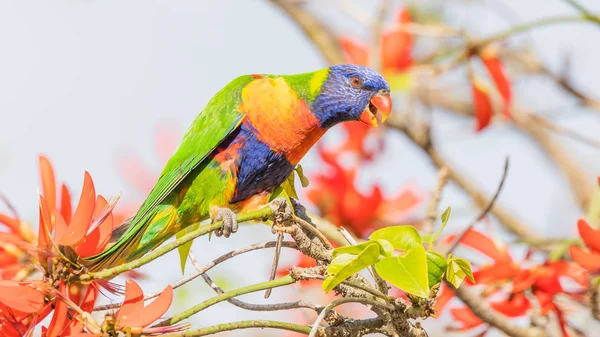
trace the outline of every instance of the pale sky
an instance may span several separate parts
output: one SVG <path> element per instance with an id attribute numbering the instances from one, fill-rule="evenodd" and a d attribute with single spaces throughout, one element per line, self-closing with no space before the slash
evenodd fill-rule
<path id="1" fill-rule="evenodd" d="M 123 200 L 132 194 L 115 170 L 115 154 L 122 149 L 134 149 L 160 171 L 154 152 L 153 132 L 158 123 L 173 122 L 185 129 L 214 93 L 232 79 L 244 73 L 295 73 L 319 69 L 326 65 L 301 32 L 267 1 L 146 1 L 87 0 L 19 1 L 1 0 L 0 5 L 0 113 L 4 122 L 0 131 L 0 191 L 11 200 L 26 219 L 35 221 L 37 216 L 37 154 L 43 153 L 49 156 L 60 180 L 66 180 L 77 196 L 86 169 L 90 172 L 100 193 L 109 197 L 123 191 Z M 434 111 L 434 129 L 436 142 L 446 158 L 491 192 L 499 181 L 505 155 L 511 156 L 511 169 L 500 202 L 538 230 L 550 235 L 575 234 L 575 221 L 579 215 L 562 179 L 526 137 L 499 123 L 482 134 L 474 135 L 471 121 L 451 117 L 439 111 Z M 541 29 L 529 35 L 550 66 L 556 69 L 566 53 L 570 53 L 573 79 L 590 93 L 600 96 L 597 79 L 600 72 L 599 28 L 593 25 L 569 24 Z M 385 160 L 372 169 L 361 181 L 385 181 L 386 193 L 392 193 L 404 183 L 413 182 L 426 190 L 435 184 L 435 173 L 424 156 L 401 137 L 394 136 Z M 266 280 L 273 251 L 261 251 L 217 268 L 216 279 L 229 278 L 230 287 Z M 273 238 L 268 230 L 245 227 L 231 239 L 200 240 L 193 246 L 202 263 L 236 247 Z M 574 105 L 538 79 L 515 84 L 516 101 L 540 110 Z M 524 21 L 554 15 L 575 13 L 560 0 L 482 1 L 511 7 Z M 507 26 L 505 22 L 474 4 L 470 10 L 461 7 L 453 18 L 457 24 L 475 26 L 483 36 Z M 574 108 L 566 108 L 560 120 L 565 124 L 598 139 L 599 115 Z M 171 253 L 153 268 L 153 280 L 144 284 L 149 291 L 157 290 L 181 277 L 176 256 Z M 590 172 L 590 185 L 600 172 L 599 150 L 577 145 L 572 151 Z M 202 325 L 233 320 L 241 312 L 221 303 L 195 319 Z M 359 31 L 347 15 L 336 13 L 330 1 L 318 10 L 341 29 Z M 441 203 L 460 209 L 470 206 L 468 201 L 452 186 Z M 207 298 L 209 291 L 199 279 L 187 288 L 188 306 L 198 298 Z M 470 219 L 471 213 L 460 212 L 450 223 L 457 229 Z M 312 152 L 303 163 L 310 169 L 319 167 Z M 373 1 L 353 1 L 370 13 Z M 596 0 L 580 1 L 599 12 L 600 6 Z M 244 318 L 266 318 L 263 313 L 254 313 Z M 247 297 L 260 302 L 262 293 Z M 274 300 L 286 292 L 274 290 Z"/>

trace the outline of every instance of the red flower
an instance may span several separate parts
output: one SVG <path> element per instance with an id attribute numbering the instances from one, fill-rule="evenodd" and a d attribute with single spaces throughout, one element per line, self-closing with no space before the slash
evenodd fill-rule
<path id="1" fill-rule="evenodd" d="M 369 162 L 373 160 L 377 154 L 380 154 L 384 149 L 383 134 L 380 128 L 374 128 L 360 122 L 347 122 L 342 124 L 342 126 L 346 132 L 346 139 L 337 146 L 332 148 L 329 152 L 341 154 L 343 152 L 348 152 L 354 154 L 361 160 Z"/>
<path id="2" fill-rule="evenodd" d="M 124 332 L 129 331 L 133 334 L 139 334 L 144 333 L 148 334 L 165 333 L 179 331 L 185 329 L 189 325 L 181 325 L 147 328 L 151 324 L 162 316 L 169 308 L 172 302 L 173 296 L 173 290 L 171 285 L 167 286 L 153 302 L 144 307 L 144 297 L 143 292 L 139 285 L 133 280 L 127 280 L 126 287 L 125 298 L 123 304 L 117 312 L 114 318 L 114 330 Z"/>
<path id="3" fill-rule="evenodd" d="M 44 196 L 40 196 L 40 227 L 38 235 L 38 249 L 43 253 L 40 257 L 40 262 L 44 268 L 47 264 L 47 258 L 58 253 L 55 248 L 59 246 L 72 247 L 79 257 L 85 258 L 101 252 L 107 245 L 113 229 L 114 222 L 112 216 L 112 211 L 115 202 L 110 203 L 100 195 L 96 196 L 94 184 L 89 173 L 85 172 L 82 190 L 78 204 L 73 214 L 71 214 L 71 199 L 64 184 L 61 197 L 62 199 L 60 209 L 57 210 L 54 172 L 50 163 L 45 157 L 40 156 L 40 164 Z"/>
<path id="4" fill-rule="evenodd" d="M 395 212 L 394 216 L 404 216 L 423 200 L 414 190 L 405 190 L 395 198 L 386 200 L 383 196 L 380 187 L 376 185 L 372 186 L 368 193 L 364 193 L 358 190 L 355 185 L 356 167 L 345 168 L 340 164 L 340 159 L 318 145 L 318 152 L 321 158 L 333 171 L 333 175 L 318 174 L 310 179 L 312 188 L 308 191 L 307 196 L 310 201 L 317 206 L 322 216 L 338 226 L 343 226 L 359 237 L 366 237 L 371 231 L 387 223 L 391 219 L 390 213 Z M 402 221 L 397 217 L 395 221 Z"/>
<path id="5" fill-rule="evenodd" d="M 384 30 L 380 36 L 379 51 L 381 66 L 384 72 L 388 71 L 399 72 L 404 71 L 410 67 L 413 63 L 412 53 L 413 41 L 412 35 L 402 30 L 402 25 L 411 22 L 410 12 L 403 7 L 398 13 L 392 26 Z M 369 65 L 369 47 L 365 44 L 348 37 L 342 37 L 340 40 L 347 62 L 365 66 Z"/>
<path id="6" fill-rule="evenodd" d="M 473 107 L 474 114 L 476 119 L 476 131 L 480 131 L 487 127 L 490 123 L 493 115 L 493 107 L 489 95 L 487 87 L 473 78 L 472 83 Z"/>
<path id="7" fill-rule="evenodd" d="M 593 229 L 584 219 L 580 219 L 577 224 L 579 233 L 585 245 L 588 249 L 588 251 L 576 246 L 570 246 L 570 252 L 571 256 L 576 263 L 587 270 L 594 272 L 600 271 L 600 231 Z"/>
<path id="8" fill-rule="evenodd" d="M 485 67 L 494 83 L 504 102 L 503 115 L 508 118 L 510 117 L 510 106 L 512 102 L 512 90 L 510 80 L 501 61 L 497 57 L 497 53 L 490 48 L 486 48 L 479 55 Z"/>
<path id="9" fill-rule="evenodd" d="M 31 335 L 36 324 L 45 318 L 51 310 L 50 304 L 46 304 L 44 298 L 45 294 L 49 287 L 42 282 L 38 281 L 15 282 L 17 281 L 0 280 L 0 335 L 4 336 L 13 337 Z"/>
<path id="10" fill-rule="evenodd" d="M 491 258 L 493 262 L 474 271 L 475 285 L 486 285 L 488 290 L 484 290 L 481 296 L 486 297 L 494 293 L 507 298 L 490 303 L 491 308 L 509 317 L 520 317 L 526 315 L 532 306 L 531 302 L 524 294 L 529 291 L 534 294 L 542 315 L 546 315 L 553 311 L 557 316 L 564 317 L 564 312 L 554 301 L 555 295 L 562 294 L 577 299 L 581 291 L 586 289 L 587 285 L 588 275 L 584 269 L 573 263 L 562 261 L 548 262 L 524 268 L 514 261 L 505 247 L 499 245 L 489 237 L 475 230 L 471 229 L 461 240 L 461 244 L 468 246 Z M 483 324 L 467 307 L 450 309 L 450 313 L 459 324 L 456 330 L 468 330 Z M 446 287 L 442 287 L 440 295 L 441 299 L 436 306 L 436 312 L 440 312 L 452 297 L 450 289 Z M 570 292 L 565 290 L 559 281 L 564 278 L 568 278 L 580 285 L 580 291 Z M 452 235 L 444 239 L 445 242 L 454 242 L 456 236 Z M 567 320 L 560 320 L 561 329 L 566 329 Z M 499 290 L 508 285 L 508 294 L 499 292 Z M 472 286 L 473 284 L 467 281 L 464 286 Z"/>

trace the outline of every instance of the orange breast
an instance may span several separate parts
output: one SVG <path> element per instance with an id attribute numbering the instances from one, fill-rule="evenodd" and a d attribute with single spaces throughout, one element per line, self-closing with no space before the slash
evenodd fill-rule
<path id="1" fill-rule="evenodd" d="M 256 135 L 258 139 L 278 154 L 283 154 L 291 164 L 295 165 L 321 137 L 326 131 L 320 127 L 320 123 L 303 100 L 298 97 L 295 92 L 291 89 L 283 78 L 264 78 L 253 81 L 242 92 L 242 102 L 240 109 L 245 115 L 245 121 Z"/>

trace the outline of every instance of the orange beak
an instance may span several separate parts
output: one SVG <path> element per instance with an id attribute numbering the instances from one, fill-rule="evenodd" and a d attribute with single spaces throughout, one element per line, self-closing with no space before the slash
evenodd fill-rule
<path id="1" fill-rule="evenodd" d="M 360 121 L 366 124 L 371 126 L 376 127 L 383 123 L 388 117 L 392 109 L 392 102 L 388 92 L 386 91 L 385 93 L 381 93 L 373 96 L 368 105 L 360 115 Z"/>

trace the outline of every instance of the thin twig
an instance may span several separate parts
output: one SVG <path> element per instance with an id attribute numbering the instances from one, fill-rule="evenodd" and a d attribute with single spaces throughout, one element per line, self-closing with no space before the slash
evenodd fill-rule
<path id="1" fill-rule="evenodd" d="M 578 2 L 579 1 L 573 0 L 564 0 L 564 1 L 577 10 L 585 17 L 590 21 L 591 21 L 599 25 L 600 25 L 600 17 L 594 14 Z"/>
<path id="2" fill-rule="evenodd" d="M 317 333 L 321 323 L 329 311 L 336 307 L 345 303 L 352 303 L 350 302 L 367 304 L 371 306 L 375 306 L 389 310 L 393 310 L 393 306 L 386 304 L 373 300 L 365 298 L 346 297 L 335 300 L 325 307 L 325 309 L 320 312 L 312 326 L 311 330 L 308 337 L 315 337 Z"/>
<path id="3" fill-rule="evenodd" d="M 237 296 L 259 291 L 269 288 L 274 288 L 284 286 L 295 283 L 297 281 L 290 275 L 289 275 L 270 281 L 268 281 L 232 290 L 218 295 L 198 304 L 187 310 L 168 319 L 162 321 L 154 326 L 167 326 L 175 324 L 211 306 Z"/>
<path id="4" fill-rule="evenodd" d="M 507 175 L 509 167 L 509 157 L 507 157 L 504 164 L 503 173 L 499 184 L 492 198 L 489 202 L 486 207 L 484 207 L 478 216 L 462 231 L 448 248 L 446 255 L 452 252 L 458 245 L 464 237 L 470 230 L 474 225 L 480 221 L 490 212 L 499 196 L 502 189 L 506 180 Z"/>
<path id="5" fill-rule="evenodd" d="M 586 211 L 594 193 L 593 186 L 590 182 L 589 174 L 572 155 L 572 152 L 567 149 L 542 126 L 538 125 L 531 113 L 513 104 L 511 121 L 521 130 L 537 142 L 548 158 L 562 170 L 569 182 L 573 193 L 577 199 L 582 210 Z M 414 91 L 418 98 L 423 101 L 453 113 L 466 116 L 473 116 L 473 107 L 470 101 L 456 98 L 447 89 L 427 87 L 427 90 L 418 90 Z M 516 228 L 519 222 L 506 212 L 500 216 L 496 211 L 497 207 L 493 207 L 492 212 L 499 221 L 513 232 L 519 236 L 524 233 Z M 389 118 L 386 125 L 399 129 L 412 139 L 415 139 L 415 143 L 420 146 L 426 145 L 419 141 L 411 130 L 406 127 L 402 120 Z M 430 158 L 441 165 L 445 162 L 440 158 L 432 158 L 440 155 L 431 149 Z M 474 195 L 464 187 L 470 183 L 465 177 L 464 185 L 455 180 L 452 173 L 451 177 L 469 194 Z M 474 184 L 472 188 L 474 193 L 476 188 Z M 526 237 L 532 240 L 535 236 Z"/>
<path id="6" fill-rule="evenodd" d="M 276 275 L 279 262 L 280 255 L 284 234 L 283 232 L 279 232 L 277 238 L 274 255 L 269 280 L 274 280 Z M 271 287 L 265 291 L 264 298 L 267 299 L 269 298 L 272 291 Z"/>
<path id="7" fill-rule="evenodd" d="M 276 243 L 277 242 L 271 241 L 263 243 L 254 244 L 231 251 L 217 258 L 197 271 L 196 273 L 192 274 L 173 284 L 173 290 L 195 279 L 219 264 L 236 256 L 252 251 L 262 249 L 275 247 Z M 116 303 L 114 304 L 104 305 L 95 307 L 93 311 L 109 310 L 119 308 L 123 303 Z M 284 241 L 282 244 L 283 247 L 296 249 L 296 243 Z M 155 292 L 144 297 L 144 300 L 152 299 L 160 295 L 160 292 Z"/>
<path id="8" fill-rule="evenodd" d="M 257 304 L 245 302 L 235 298 L 231 298 L 226 301 L 236 306 L 245 310 L 258 311 L 272 311 L 296 309 L 304 308 L 311 309 L 318 312 L 324 308 L 322 306 L 306 301 L 301 301 L 270 304 Z M 225 291 L 214 282 L 206 272 L 203 272 L 202 277 L 207 284 L 218 294 L 223 294 Z M 197 263 L 199 262 L 191 251 L 188 256 L 194 267 L 198 272 L 202 272 L 205 269 Z"/>
<path id="9" fill-rule="evenodd" d="M 427 211 L 426 216 L 424 220 L 422 230 L 424 234 L 429 234 L 433 232 L 433 225 L 438 215 L 438 209 L 439 203 L 441 199 L 442 192 L 449 179 L 450 176 L 448 167 L 444 166 L 438 171 L 437 184 L 435 188 L 431 194 L 431 198 L 429 202 Z"/>
<path id="10" fill-rule="evenodd" d="M 590 146 L 597 149 L 600 149 L 600 140 L 591 139 L 573 130 L 560 126 L 549 121 L 541 116 L 532 114 L 531 118 L 535 120 L 539 125 L 544 127 L 549 130 L 561 135 L 568 137 L 583 144 Z"/>
<path id="11" fill-rule="evenodd" d="M 482 40 L 480 40 L 473 46 L 478 49 L 479 49 L 493 42 L 504 39 L 529 30 L 545 26 L 562 23 L 581 23 L 591 21 L 595 21 L 591 18 L 586 16 L 556 16 L 552 17 L 544 18 L 521 24 L 492 35 Z"/>
<path id="12" fill-rule="evenodd" d="M 310 332 L 310 327 L 291 323 L 275 321 L 261 320 L 249 320 L 245 321 L 242 321 L 220 324 L 204 328 L 182 332 L 162 335 L 162 337 L 194 337 L 211 335 L 226 331 L 258 328 L 262 329 L 266 328 L 284 330 L 307 334 Z"/>

